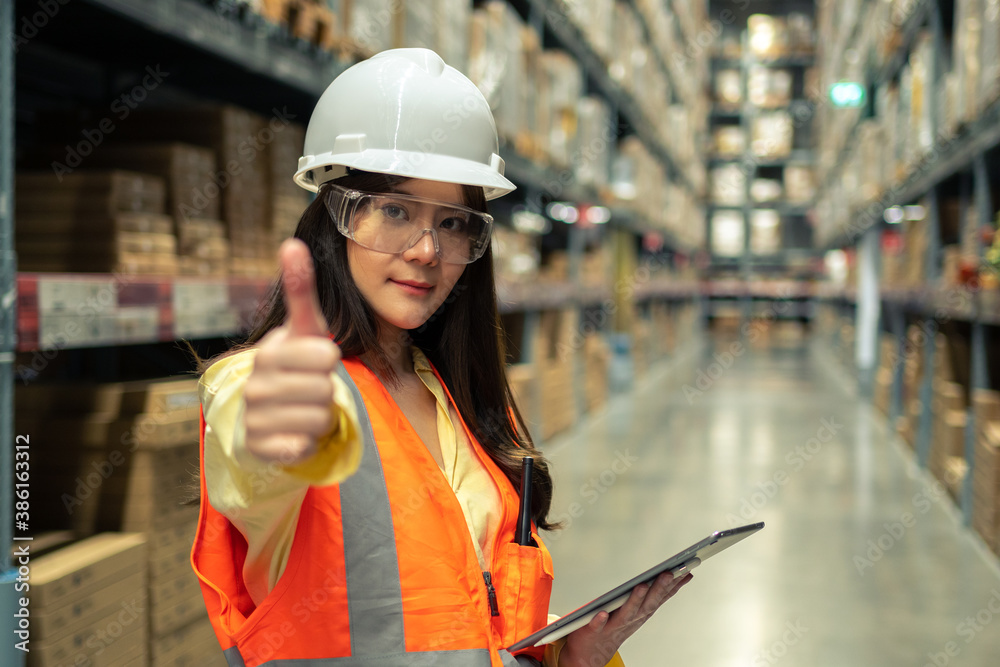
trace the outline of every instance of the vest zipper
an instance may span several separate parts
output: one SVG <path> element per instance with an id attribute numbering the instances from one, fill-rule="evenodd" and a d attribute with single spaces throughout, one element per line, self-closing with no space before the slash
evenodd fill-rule
<path id="1" fill-rule="evenodd" d="M 491 616 L 496 617 L 500 617 L 495 589 L 492 583 L 490 571 L 483 571 L 483 576 L 486 586 Z"/>

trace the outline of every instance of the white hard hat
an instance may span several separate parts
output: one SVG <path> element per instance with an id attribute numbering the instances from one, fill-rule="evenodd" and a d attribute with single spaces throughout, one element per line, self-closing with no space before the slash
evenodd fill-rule
<path id="1" fill-rule="evenodd" d="M 303 188 L 315 192 L 325 182 L 345 175 L 350 168 L 371 172 L 483 187 L 488 200 L 510 193 L 516 187 L 503 176 L 504 162 L 500 156 L 496 127 L 488 102 L 474 83 L 427 48 L 386 50 L 347 69 L 330 84 L 316 104 L 306 131 L 303 154 L 293 180 Z"/>

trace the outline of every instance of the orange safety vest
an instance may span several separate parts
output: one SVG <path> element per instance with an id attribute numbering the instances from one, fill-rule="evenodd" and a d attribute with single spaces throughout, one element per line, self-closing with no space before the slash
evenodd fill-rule
<path id="1" fill-rule="evenodd" d="M 477 456 L 494 480 L 501 499 L 502 518 L 491 549 L 491 572 L 481 572 L 463 512 L 445 477 L 397 405 L 373 373 L 357 359 L 348 358 L 338 372 L 354 394 L 364 444 L 361 464 L 357 472 L 338 485 L 308 488 L 302 504 L 288 561 L 280 580 L 259 606 L 254 606 L 241 577 L 248 545 L 240 532 L 208 503 L 202 464 L 200 521 L 192 552 L 192 564 L 199 578 L 209 615 L 230 667 L 273 665 L 283 667 L 353 665 L 486 667 L 531 664 L 526 658 L 542 659 L 543 648 L 527 649 L 514 658 L 504 648 L 546 625 L 552 579 L 552 558 L 535 531 L 536 548 L 513 544 L 519 498 L 510 482 L 461 422 Z M 201 415 L 201 442 L 203 458 L 205 421 Z"/>

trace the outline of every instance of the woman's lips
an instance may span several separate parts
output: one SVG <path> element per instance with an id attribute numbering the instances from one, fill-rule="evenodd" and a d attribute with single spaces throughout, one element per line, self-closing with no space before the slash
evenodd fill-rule
<path id="1" fill-rule="evenodd" d="M 416 281 L 401 281 L 389 279 L 395 284 L 408 293 L 416 295 L 425 295 L 431 292 L 434 286 L 428 284 Z"/>

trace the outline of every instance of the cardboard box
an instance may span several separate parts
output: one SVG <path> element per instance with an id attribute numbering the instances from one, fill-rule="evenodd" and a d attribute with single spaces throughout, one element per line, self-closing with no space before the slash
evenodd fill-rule
<path id="1" fill-rule="evenodd" d="M 16 176 L 16 216 L 18 220 L 50 216 L 68 218 L 101 216 L 110 217 L 123 212 L 164 214 L 166 190 L 163 179 L 152 175 L 123 170 L 80 170 L 58 176 L 50 170 L 41 172 L 19 171 Z"/>
<path id="2" fill-rule="evenodd" d="M 542 404 L 541 438 L 547 439 L 571 426 L 577 419 L 574 389 L 575 385 L 573 374 L 573 357 L 576 353 L 574 334 L 577 330 L 578 314 L 574 309 L 544 311 L 541 316 L 534 348 L 536 357 L 535 364 L 539 378 L 538 389 Z"/>
<path id="3" fill-rule="evenodd" d="M 283 131 L 274 133 L 274 139 L 266 146 L 267 177 L 269 182 L 268 193 L 268 219 L 265 226 L 271 233 L 271 241 L 274 245 L 274 253 L 280 241 L 292 235 L 304 211 L 312 200 L 309 194 L 294 182 L 293 176 L 298 166 L 298 159 L 303 153 L 305 128 L 297 123 L 290 123 Z"/>
<path id="4" fill-rule="evenodd" d="M 916 429 L 911 419 L 908 415 L 901 415 L 897 417 L 895 426 L 897 434 L 909 447 L 913 448 L 914 446 Z"/>
<path id="5" fill-rule="evenodd" d="M 34 560 L 32 566 L 31 604 L 33 609 L 51 608 L 59 605 L 71 604 L 111 581 L 141 569 L 146 557 L 146 537 L 138 534 L 103 533 L 83 540 L 71 546 Z"/>
<path id="6" fill-rule="evenodd" d="M 186 503 L 197 496 L 198 453 L 196 440 L 187 445 L 131 451 L 125 453 L 126 462 L 104 485 L 101 491 L 101 511 L 98 519 L 100 528 L 133 531 L 161 530 L 190 520 L 197 512 L 197 507 Z"/>
<path id="7" fill-rule="evenodd" d="M 1000 391 L 987 389 L 973 389 L 971 396 L 971 403 L 975 417 L 975 422 L 980 428 L 984 425 L 990 422 L 1000 422 Z"/>
<path id="8" fill-rule="evenodd" d="M 751 200 L 755 203 L 764 203 L 777 202 L 783 198 L 783 189 L 780 181 L 773 179 L 755 178 L 752 183 L 750 191 L 751 195 Z"/>
<path id="9" fill-rule="evenodd" d="M 163 181 L 152 176 L 122 171 L 80 171 L 62 176 L 62 182 L 51 173 L 43 174 L 24 172 L 18 175 L 16 247 L 21 270 L 57 272 L 104 272 L 125 271 L 162 274 L 171 274 L 170 257 L 177 252 L 171 226 L 164 225 L 162 219 L 164 188 Z"/>
<path id="10" fill-rule="evenodd" d="M 711 179 L 712 187 L 711 196 L 713 203 L 718 205 L 737 206 L 742 206 L 746 201 L 747 185 L 746 174 L 739 164 L 731 164 L 713 168 L 711 172 Z"/>
<path id="11" fill-rule="evenodd" d="M 188 512 L 172 525 L 167 525 L 149 530 L 150 534 L 164 532 L 170 532 L 175 535 L 182 534 L 188 536 L 183 540 L 176 540 L 151 553 L 149 561 L 149 573 L 151 581 L 168 580 L 190 570 L 190 553 L 193 542 L 198 510 L 197 506 L 186 507 Z"/>
<path id="12" fill-rule="evenodd" d="M 33 643 L 31 651 L 28 655 L 28 667 L 64 667 L 83 664 L 89 667 L 116 667 L 131 666 L 140 667 L 147 664 L 148 640 L 145 618 L 133 618 L 126 627 L 117 620 L 123 613 L 130 614 L 130 610 L 120 607 L 98 621 L 95 629 L 81 631 L 55 642 L 41 641 L 37 644 Z M 110 633 L 122 626 L 121 634 L 114 638 Z"/>
<path id="13" fill-rule="evenodd" d="M 812 202 L 815 198 L 815 190 L 816 186 L 814 169 L 810 167 L 791 165 L 785 167 L 783 175 L 785 195 L 789 203 L 798 204 Z"/>
<path id="14" fill-rule="evenodd" d="M 876 373 L 875 384 L 873 395 L 873 402 L 875 406 L 884 416 L 888 417 L 889 414 L 893 376 L 892 372 L 886 368 L 879 368 Z"/>
<path id="15" fill-rule="evenodd" d="M 783 111 L 774 111 L 770 112 L 763 112 L 752 120 L 750 146 L 754 156 L 765 158 L 774 158 L 787 156 L 793 148 L 794 128 L 790 114 Z"/>
<path id="16" fill-rule="evenodd" d="M 939 380 L 933 381 L 933 389 L 935 396 L 939 401 L 942 409 L 945 413 L 958 412 L 963 412 L 965 409 L 964 394 L 964 388 L 958 383 Z"/>
<path id="17" fill-rule="evenodd" d="M 788 54 L 788 30 L 785 18 L 761 14 L 754 14 L 748 18 L 748 42 L 751 53 L 760 58 L 776 58 Z"/>
<path id="18" fill-rule="evenodd" d="M 19 412 L 58 413 L 64 415 L 101 415 L 113 417 L 142 414 L 163 415 L 180 413 L 186 416 L 197 418 L 199 413 L 198 380 L 182 376 L 160 380 L 110 383 L 89 383 L 35 384 L 19 388 L 15 398 Z"/>
<path id="19" fill-rule="evenodd" d="M 716 102 L 723 106 L 732 107 L 738 107 L 742 102 L 743 95 L 742 88 L 742 80 L 740 71 L 735 69 L 725 69 L 716 71 L 714 89 Z"/>
<path id="20" fill-rule="evenodd" d="M 1000 422 L 991 421 L 982 425 L 976 439 L 973 473 L 973 500 L 972 525 L 994 551 L 1000 552 Z"/>
<path id="21" fill-rule="evenodd" d="M 947 457 L 944 467 L 944 480 L 951 496 L 957 502 L 961 497 L 962 489 L 968 470 L 968 466 L 964 457 L 958 456 Z"/>
<path id="22" fill-rule="evenodd" d="M 534 401 L 534 385 L 536 378 L 534 364 L 528 363 L 519 363 L 507 367 L 507 376 L 516 403 L 524 419 L 529 419 L 529 412 Z"/>
<path id="23" fill-rule="evenodd" d="M 584 338 L 584 349 L 585 385 L 584 389 L 585 407 L 587 411 L 593 411 L 602 407 L 607 402 L 609 381 L 608 376 L 610 364 L 610 351 L 602 336 L 598 334 L 590 334 Z"/>
<path id="24" fill-rule="evenodd" d="M 913 164 L 924 158 L 933 146 L 935 137 L 932 122 L 933 111 L 937 89 L 933 84 L 935 75 L 934 66 L 933 40 L 930 31 L 925 30 L 918 34 L 913 46 L 909 61 L 910 90 L 909 131 L 907 162 Z"/>
<path id="25" fill-rule="evenodd" d="M 198 617 L 207 617 L 204 604 L 199 579 L 190 567 L 175 576 L 159 580 L 151 580 L 149 584 L 152 622 L 151 627 L 154 636 L 160 636 L 185 625 L 196 617 L 193 612 L 186 613 L 180 620 L 176 620 L 181 604 L 194 602 L 200 611 Z"/>
<path id="26" fill-rule="evenodd" d="M 154 175 L 162 179 L 166 187 L 166 213 L 178 220 L 197 218 L 218 219 L 220 214 L 219 188 L 215 181 L 217 177 L 216 156 L 212 150 L 201 146 L 176 142 L 136 142 L 125 145 L 110 144 L 93 153 L 87 160 L 95 166 L 118 168 Z"/>
<path id="27" fill-rule="evenodd" d="M 740 157 L 746 150 L 746 135 L 742 128 L 738 126 L 725 126 L 714 129 L 713 139 L 713 143 L 716 153 L 721 156 L 727 156 Z"/>
<path id="28" fill-rule="evenodd" d="M 195 621 L 209 617 L 208 613 L 199 587 L 194 587 L 186 598 L 174 600 L 172 604 L 157 605 L 150 609 L 150 631 L 153 636 L 160 636 L 184 627 Z M 184 575 L 188 578 L 194 577 L 198 581 L 194 574 L 191 572 Z"/>
<path id="29" fill-rule="evenodd" d="M 197 621 L 164 636 L 150 638 L 150 667 L 227 667 L 221 648 L 210 623 L 207 618 Z"/>
<path id="30" fill-rule="evenodd" d="M 749 68 L 748 85 L 748 99 L 752 105 L 762 108 L 773 108 L 786 106 L 791 103 L 792 93 L 792 74 L 790 70 L 777 69 L 762 65 L 754 65 Z"/>
<path id="31" fill-rule="evenodd" d="M 962 0 L 956 3 L 955 14 L 952 63 L 959 81 L 956 109 L 960 124 L 966 124 L 974 120 L 978 113 L 979 88 L 982 84 L 981 51 L 983 24 L 984 0 Z"/>
<path id="32" fill-rule="evenodd" d="M 215 154 L 221 218 L 226 223 L 232 256 L 260 258 L 265 250 L 273 255 L 274 249 L 257 242 L 268 227 L 268 183 L 266 147 L 291 126 L 291 122 L 282 109 L 275 108 L 269 119 L 236 106 L 216 105 L 200 105 L 176 109 L 138 109 L 114 134 L 114 142 L 181 142 L 210 149 Z"/>
<path id="33" fill-rule="evenodd" d="M 129 253 L 140 254 L 176 254 L 176 237 L 171 233 L 161 234 L 137 232 L 112 232 L 103 234 L 92 231 L 86 238 L 40 235 L 25 233 L 18 235 L 18 251 L 20 256 L 41 257 L 51 256 L 65 259 L 69 264 L 71 254 L 83 254 L 88 256 L 115 257 Z"/>
<path id="34" fill-rule="evenodd" d="M 964 461 L 964 446 L 967 412 L 950 411 L 945 413 L 942 418 L 938 420 L 938 436 L 932 439 L 931 448 L 928 463 L 928 467 L 938 479 L 948 484 L 949 474 L 955 471 L 949 462 L 953 457 L 961 457 Z"/>
<path id="35" fill-rule="evenodd" d="M 139 598 L 145 598 L 146 574 L 140 565 L 139 570 L 129 567 L 112 577 L 104 577 L 98 586 L 64 604 L 44 606 L 32 614 L 32 636 L 44 639 L 54 638 L 76 633 L 93 626 L 95 620 L 108 614 L 108 609 L 118 610 L 121 602 Z"/>
<path id="36" fill-rule="evenodd" d="M 608 185 L 611 165 L 612 150 L 611 143 L 608 139 L 612 121 L 608 104 L 601 98 L 593 96 L 579 98 L 576 109 L 577 125 L 577 136 L 576 143 L 579 148 L 571 162 L 578 182 L 600 188 Z"/>
<path id="37" fill-rule="evenodd" d="M 979 110 L 984 110 L 1000 96 L 1000 0 L 983 0 L 982 31 L 979 60 L 981 64 L 981 79 L 977 104 Z"/>
<path id="38" fill-rule="evenodd" d="M 146 544 L 144 535 L 105 533 L 88 538 L 35 559 L 32 563 L 32 585 L 29 597 L 32 617 L 32 649 L 28 656 L 28 664 L 39 667 L 51 667 L 83 664 L 109 667 L 145 663 L 147 638 Z"/>
<path id="39" fill-rule="evenodd" d="M 136 233 L 173 234 L 174 221 L 168 216 L 154 213 L 134 212 L 118 212 L 113 214 L 99 213 L 88 215 L 34 214 L 29 213 L 18 218 L 18 234 L 28 238 L 47 235 L 64 235 L 69 238 L 74 239 L 94 234 L 103 235 L 131 232 Z"/>

